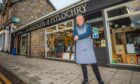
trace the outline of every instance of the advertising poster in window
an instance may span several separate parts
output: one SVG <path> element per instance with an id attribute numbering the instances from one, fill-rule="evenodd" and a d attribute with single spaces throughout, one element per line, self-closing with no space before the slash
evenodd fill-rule
<path id="1" fill-rule="evenodd" d="M 92 34 L 93 39 L 98 39 L 99 37 L 99 31 L 97 27 L 93 27 L 93 36 Z"/>
<path id="2" fill-rule="evenodd" d="M 131 54 L 135 54 L 135 49 L 134 44 L 128 44 L 126 45 L 127 49 L 127 53 Z"/>
<path id="3" fill-rule="evenodd" d="M 125 52 L 124 46 L 122 45 L 116 45 L 116 54 L 124 54 Z"/>

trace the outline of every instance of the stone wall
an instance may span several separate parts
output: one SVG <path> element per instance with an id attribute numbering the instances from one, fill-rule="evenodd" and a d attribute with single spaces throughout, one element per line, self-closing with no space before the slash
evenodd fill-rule
<path id="1" fill-rule="evenodd" d="M 31 32 L 31 57 L 44 58 L 45 56 L 45 43 L 43 42 L 45 42 L 44 38 L 45 32 L 44 33 L 45 29 L 41 28 L 43 29 L 34 30 L 36 31 Z"/>
<path id="2" fill-rule="evenodd" d="M 18 28 L 28 23 L 41 17 L 53 11 L 54 11 L 53 7 L 49 4 L 47 0 L 23 0 L 13 5 L 13 15 L 20 18 L 21 19 L 21 23 L 15 25 L 19 26 L 18 27 Z"/>

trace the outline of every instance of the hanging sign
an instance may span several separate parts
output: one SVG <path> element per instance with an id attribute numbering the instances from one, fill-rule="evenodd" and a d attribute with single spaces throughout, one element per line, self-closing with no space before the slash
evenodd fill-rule
<path id="1" fill-rule="evenodd" d="M 20 21 L 21 23 L 20 18 L 14 16 L 13 18 L 12 16 L 12 22 L 15 23 L 20 23 Z"/>

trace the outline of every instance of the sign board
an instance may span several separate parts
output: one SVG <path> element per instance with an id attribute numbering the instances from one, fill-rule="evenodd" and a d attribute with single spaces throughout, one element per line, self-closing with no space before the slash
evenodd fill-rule
<path id="1" fill-rule="evenodd" d="M 12 22 L 15 23 L 20 23 L 21 22 L 20 18 L 14 16 L 13 18 L 12 16 Z"/>

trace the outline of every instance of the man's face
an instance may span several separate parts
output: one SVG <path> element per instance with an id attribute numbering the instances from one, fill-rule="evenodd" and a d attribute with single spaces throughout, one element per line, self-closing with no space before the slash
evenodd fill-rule
<path id="1" fill-rule="evenodd" d="M 84 20 L 83 16 L 78 16 L 76 19 L 78 25 L 81 26 L 84 24 Z"/>

